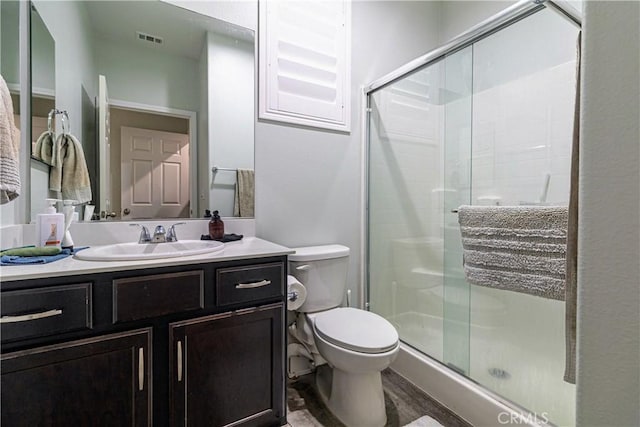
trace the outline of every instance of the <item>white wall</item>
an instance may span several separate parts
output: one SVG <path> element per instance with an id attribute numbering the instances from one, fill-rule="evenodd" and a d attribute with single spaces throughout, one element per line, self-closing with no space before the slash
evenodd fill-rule
<path id="1" fill-rule="evenodd" d="M 579 224 L 578 297 L 577 426 L 640 426 L 640 372 L 640 321 L 639 317 L 640 237 L 640 222 L 638 217 L 640 185 L 639 79 L 640 71 L 640 2 L 586 1 L 584 10 L 582 104 L 581 131 L 581 176 Z"/>
<path id="2" fill-rule="evenodd" d="M 32 90 L 37 93 L 43 93 L 47 94 L 55 91 L 55 43 L 50 34 L 45 23 L 42 20 L 38 13 L 31 12 L 31 46 Z"/>
<path id="3" fill-rule="evenodd" d="M 188 9 L 204 15 L 209 16 L 251 29 L 256 31 L 257 27 L 258 11 L 257 0 L 225 1 L 162 0 L 168 3 Z"/>
<path id="4" fill-rule="evenodd" d="M 209 173 L 209 203 L 204 209 L 218 210 L 221 216 L 233 216 L 235 195 L 236 173 L 232 171 L 220 171 L 213 175 L 210 167 L 215 165 L 224 168 L 234 168 L 254 169 L 254 136 L 255 92 L 254 43 L 240 40 L 213 33 L 208 33 L 208 130 L 209 138 L 208 167 L 204 168 Z"/>
<path id="5" fill-rule="evenodd" d="M 198 61 L 145 47 L 116 43 L 103 39 L 96 39 L 93 44 L 97 52 L 97 72 L 106 76 L 110 99 L 185 110 L 195 111 L 199 110 L 198 71 Z"/>
<path id="6" fill-rule="evenodd" d="M 445 1 L 441 1 L 440 16 L 440 21 L 442 25 L 439 36 L 439 44 L 442 44 L 470 28 L 513 4 L 515 1 L 509 0 L 487 1 Z"/>
<path id="7" fill-rule="evenodd" d="M 198 126 L 197 166 L 198 178 L 198 194 L 197 209 L 200 211 L 195 213 L 197 217 L 203 217 L 205 209 L 209 209 L 209 193 L 208 189 L 210 184 L 209 151 L 209 97 L 200 97 L 199 113 L 197 118 Z M 208 43 L 203 43 L 198 65 L 198 84 L 200 93 L 208 93 L 208 75 L 209 71 L 208 60 Z"/>
<path id="8" fill-rule="evenodd" d="M 1 21 L 0 30 L 0 50 L 2 54 L 0 56 L 0 71 L 3 77 L 9 86 L 15 85 L 19 85 L 19 57 L 18 53 L 19 39 L 19 3 L 16 1 L 3 1 L 0 6 L 0 17 Z"/>
<path id="9" fill-rule="evenodd" d="M 364 2 L 352 2 L 352 132 L 348 134 L 263 122 L 256 123 L 256 216 L 258 236 L 292 247 L 298 246 L 337 243 L 350 247 L 351 253 L 348 285 L 352 292 L 352 301 L 357 301 L 360 272 L 360 223 L 364 214 L 361 210 L 361 174 L 362 122 L 361 87 L 434 48 L 438 38 L 438 4 L 434 2 L 398 2 L 394 1 Z"/>
<path id="10" fill-rule="evenodd" d="M 55 41 L 55 70 L 66 70 L 62 72 L 57 72 L 55 76 L 56 107 L 68 111 L 70 118 L 70 131 L 82 141 L 82 88 L 84 87 L 91 98 L 95 97 L 97 89 L 97 76 L 95 69 L 90 23 L 87 12 L 82 2 L 56 1 L 45 1 L 39 0 L 34 2 L 39 13 Z"/>

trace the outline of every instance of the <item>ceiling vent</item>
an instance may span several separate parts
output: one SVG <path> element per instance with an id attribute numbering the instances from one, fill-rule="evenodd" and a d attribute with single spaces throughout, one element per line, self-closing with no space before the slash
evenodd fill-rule
<path id="1" fill-rule="evenodd" d="M 143 41 L 156 45 L 162 45 L 163 43 L 163 38 L 138 31 L 136 33 L 137 38 L 139 41 Z"/>

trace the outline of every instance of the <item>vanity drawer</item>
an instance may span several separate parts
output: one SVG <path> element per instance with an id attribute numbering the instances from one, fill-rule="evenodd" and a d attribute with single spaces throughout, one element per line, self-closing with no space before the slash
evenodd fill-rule
<path id="1" fill-rule="evenodd" d="M 0 297 L 1 314 L 0 327 L 2 342 L 16 341 L 22 339 L 39 337 L 92 328 L 91 295 L 91 283 L 78 284 L 14 291 L 3 292 Z"/>
<path id="2" fill-rule="evenodd" d="M 113 280 L 113 323 L 117 323 L 162 316 L 169 314 L 201 309 L 204 307 L 204 270 L 195 270 L 191 271 L 142 276 Z"/>
<path id="3" fill-rule="evenodd" d="M 217 305 L 222 306 L 245 302 L 257 301 L 283 295 L 284 289 L 285 269 L 284 264 L 280 262 L 273 263 L 227 268 L 221 268 L 216 271 L 216 289 Z"/>

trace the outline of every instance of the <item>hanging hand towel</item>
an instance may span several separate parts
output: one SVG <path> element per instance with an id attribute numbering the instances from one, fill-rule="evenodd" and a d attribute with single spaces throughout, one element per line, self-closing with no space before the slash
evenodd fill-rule
<path id="1" fill-rule="evenodd" d="M 236 178 L 236 185 L 234 209 L 234 216 L 239 217 L 254 217 L 254 181 L 255 183 L 254 174 L 254 170 L 250 169 L 237 169 Z"/>
<path id="2" fill-rule="evenodd" d="M 50 189 L 54 191 L 60 191 L 62 199 L 67 199 L 76 200 L 78 204 L 86 203 L 92 200 L 92 194 L 89 174 L 82 147 L 77 139 L 72 134 L 63 134 L 58 137 L 54 146 L 53 162 L 54 164 L 50 172 Z"/>
<path id="3" fill-rule="evenodd" d="M 54 166 L 54 157 L 53 159 L 55 140 L 55 135 L 51 132 L 47 130 L 40 135 L 37 140 L 32 156 L 50 166 Z"/>
<path id="4" fill-rule="evenodd" d="M 8 87 L 3 77 L 0 74 L 0 204 L 5 204 L 19 196 L 21 188 L 19 169 L 19 157 L 20 135 L 19 130 L 15 127 L 12 101 Z"/>
<path id="5" fill-rule="evenodd" d="M 492 207 L 488 206 L 460 206 L 458 216 L 463 246 L 465 276 L 470 284 L 525 293 L 551 299 L 564 300 L 567 223 L 567 207 L 517 206 Z"/>

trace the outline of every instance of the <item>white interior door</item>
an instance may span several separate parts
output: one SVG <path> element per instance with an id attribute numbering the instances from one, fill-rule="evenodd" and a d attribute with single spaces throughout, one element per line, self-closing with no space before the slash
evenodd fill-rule
<path id="1" fill-rule="evenodd" d="M 189 135 L 127 127 L 121 127 L 121 161 L 122 219 L 188 217 L 190 192 L 189 181 Z"/>
<path id="2" fill-rule="evenodd" d="M 99 167 L 99 197 L 97 201 L 101 219 L 105 219 L 111 212 L 111 187 L 110 142 L 110 119 L 109 102 L 106 79 L 104 75 L 99 75 L 98 100 L 98 145 Z"/>

